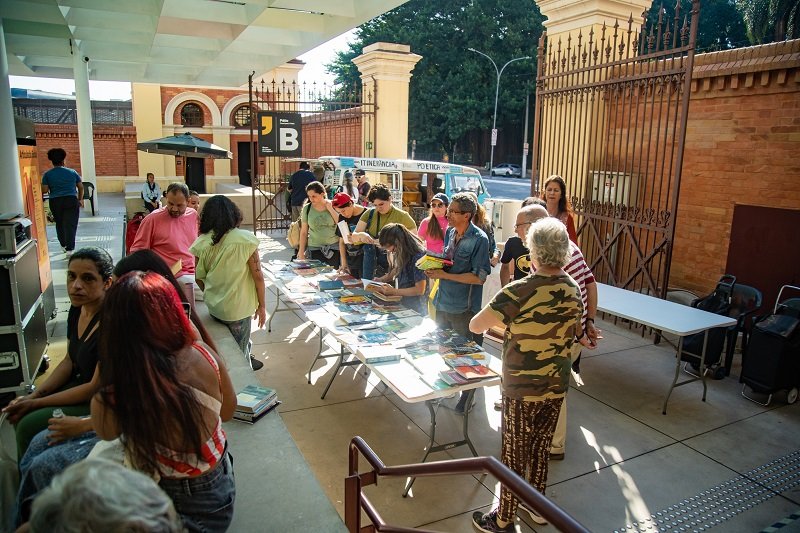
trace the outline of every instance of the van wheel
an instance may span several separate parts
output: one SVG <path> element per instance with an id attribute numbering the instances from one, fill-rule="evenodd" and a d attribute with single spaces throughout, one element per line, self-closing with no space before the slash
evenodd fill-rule
<path id="1" fill-rule="evenodd" d="M 792 404 L 793 404 L 797 401 L 798 397 L 798 388 L 794 387 L 789 390 L 787 394 L 787 403 L 791 405 Z"/>

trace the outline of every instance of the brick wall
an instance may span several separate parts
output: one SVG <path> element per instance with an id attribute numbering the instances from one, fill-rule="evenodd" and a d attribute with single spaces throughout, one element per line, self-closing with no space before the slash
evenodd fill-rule
<path id="1" fill-rule="evenodd" d="M 734 206 L 738 204 L 800 209 L 800 40 L 697 56 L 693 79 L 670 284 L 703 293 L 711 290 L 720 276 L 725 272 Z"/>
<path id="2" fill-rule="evenodd" d="M 134 126 L 107 126 L 93 125 L 96 176 L 134 176 L 138 175 L 138 165 L 136 145 L 136 131 Z M 81 173 L 78 134 L 77 125 L 46 124 L 36 124 L 35 127 L 39 168 L 43 171 L 53 167 L 47 158 L 47 151 L 52 148 L 61 147 L 68 153 L 65 165 Z"/>

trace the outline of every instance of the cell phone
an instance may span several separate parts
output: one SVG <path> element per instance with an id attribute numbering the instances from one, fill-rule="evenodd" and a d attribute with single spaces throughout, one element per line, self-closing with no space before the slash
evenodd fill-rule
<path id="1" fill-rule="evenodd" d="M 184 309 L 185 315 L 186 313 L 187 318 L 191 319 L 191 304 L 187 302 L 182 302 L 182 305 Z"/>

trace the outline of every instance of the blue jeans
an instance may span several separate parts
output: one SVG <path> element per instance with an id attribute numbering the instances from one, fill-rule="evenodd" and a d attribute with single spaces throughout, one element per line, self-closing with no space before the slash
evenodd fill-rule
<path id="1" fill-rule="evenodd" d="M 17 501 L 17 509 L 16 522 L 18 526 L 29 519 L 30 505 L 39 492 L 47 488 L 54 477 L 71 465 L 87 457 L 90 452 L 99 440 L 93 431 L 85 433 L 51 446 L 48 437 L 50 431 L 46 429 L 37 434 L 31 441 L 19 463 L 20 475 L 20 484 Z"/>
<path id="2" fill-rule="evenodd" d="M 227 451 L 220 463 L 212 470 L 195 478 L 181 479 L 161 479 L 159 485 L 171 499 L 188 532 L 223 532 L 227 530 L 232 520 L 234 510 L 235 494 L 235 484 L 232 461 Z"/>
<path id="3" fill-rule="evenodd" d="M 361 275 L 362 279 L 373 279 L 378 276 L 383 275 L 388 269 L 388 259 L 385 250 L 378 249 L 375 245 L 363 244 L 363 259 Z"/>
<path id="4" fill-rule="evenodd" d="M 250 356 L 251 316 L 235 321 L 226 321 L 212 316 L 214 319 L 226 325 L 242 351 L 247 362 Z"/>

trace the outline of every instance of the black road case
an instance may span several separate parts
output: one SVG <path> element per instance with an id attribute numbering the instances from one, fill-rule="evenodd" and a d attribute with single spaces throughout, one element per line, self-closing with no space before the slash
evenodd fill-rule
<path id="1" fill-rule="evenodd" d="M 48 344 L 45 313 L 39 275 L 36 241 L 31 240 L 17 251 L 16 255 L 0 257 L 0 338 L 0 393 L 32 390 L 34 379 Z"/>

